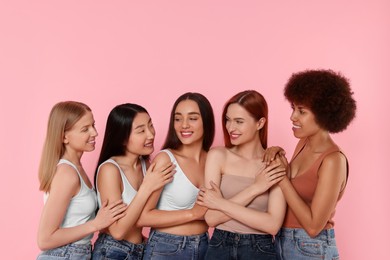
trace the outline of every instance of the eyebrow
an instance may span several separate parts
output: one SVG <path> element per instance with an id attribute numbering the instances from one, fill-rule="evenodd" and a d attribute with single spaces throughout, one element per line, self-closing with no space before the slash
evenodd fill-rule
<path id="1" fill-rule="evenodd" d="M 246 120 L 243 118 L 239 117 L 233 118 L 231 118 L 227 116 L 224 116 L 228 119 L 237 120 Z"/>
<path id="2" fill-rule="evenodd" d="M 139 129 L 146 126 L 144 125 L 146 124 L 142 124 L 137 126 L 134 128 L 134 130 Z M 152 121 L 151 118 L 150 118 L 148 122 L 148 124 Z"/>
<path id="3" fill-rule="evenodd" d="M 187 114 L 192 115 L 200 115 L 200 113 L 198 112 L 190 112 Z M 176 112 L 175 111 L 174 115 L 182 115 L 182 113 Z"/>

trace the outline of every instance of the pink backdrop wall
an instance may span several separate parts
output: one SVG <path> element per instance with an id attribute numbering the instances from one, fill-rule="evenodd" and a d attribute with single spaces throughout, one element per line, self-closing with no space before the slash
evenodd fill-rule
<path id="1" fill-rule="evenodd" d="M 331 68 L 344 73 L 351 81 L 358 107 L 357 118 L 346 132 L 333 136 L 349 156 L 351 172 L 347 191 L 338 208 L 336 223 L 337 238 L 342 259 L 387 259 L 389 206 L 389 174 L 385 163 L 389 155 L 389 121 L 390 15 L 390 1 L 307 1 L 142 1 L 4 1 L 0 3 L 0 85 L 1 91 L 0 114 L 1 121 L 0 134 L 1 185 L 0 192 L 1 258 L 14 259 L 34 259 L 39 251 L 36 245 L 36 233 L 42 205 L 42 194 L 38 191 L 37 170 L 49 111 L 56 102 L 64 100 L 79 100 L 92 106 L 100 135 L 96 151 L 85 155 L 83 161 L 91 177 L 99 152 L 107 114 L 114 105 L 126 102 L 143 104 L 149 110 L 157 129 L 156 147 L 160 147 L 166 132 L 169 112 L 176 97 L 189 90 L 204 93 L 212 102 L 218 121 L 216 145 L 222 145 L 220 118 L 221 108 L 227 98 L 244 89 L 256 89 L 265 95 L 270 105 L 270 144 L 284 146 L 290 157 L 296 141 L 291 132 L 290 106 L 282 96 L 283 86 L 291 73 L 308 68 Z"/>

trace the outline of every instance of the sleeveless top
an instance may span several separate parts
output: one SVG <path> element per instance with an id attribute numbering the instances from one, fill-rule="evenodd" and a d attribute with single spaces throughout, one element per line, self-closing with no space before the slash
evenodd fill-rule
<path id="1" fill-rule="evenodd" d="M 229 199 L 249 186 L 254 183 L 255 179 L 250 177 L 227 174 L 221 175 L 221 183 L 220 188 L 224 198 Z M 266 234 L 261 231 L 248 226 L 236 220 L 232 219 L 228 221 L 217 226 L 216 228 L 227 231 L 235 233 L 244 234 Z M 269 193 L 270 192 L 266 191 L 255 198 L 251 203 L 247 205 L 247 208 L 251 208 L 265 213 L 268 209 L 268 205 Z"/>
<path id="2" fill-rule="evenodd" d="M 304 201 L 307 205 L 311 205 L 317 186 L 318 180 L 318 172 L 321 165 L 323 161 L 326 156 L 332 153 L 338 152 L 343 153 L 338 146 L 334 145 L 324 152 L 319 157 L 310 167 L 307 171 L 295 177 L 290 180 L 292 185 L 298 194 Z M 294 214 L 291 208 L 287 204 L 287 211 L 283 225 L 283 227 L 292 228 L 303 228 Z M 333 218 L 335 214 L 336 204 L 332 211 L 331 215 L 323 230 L 333 228 L 334 224 Z M 302 151 L 306 144 L 305 141 L 302 146 L 297 151 L 294 155 L 290 163 L 295 159 L 298 154 Z M 345 186 L 340 192 L 339 196 L 337 200 L 338 201 L 340 200 L 344 192 Z M 347 178 L 348 176 L 348 160 L 347 162 Z"/>
<path id="3" fill-rule="evenodd" d="M 75 169 L 79 177 L 80 181 L 80 191 L 71 199 L 60 228 L 67 228 L 77 226 L 85 223 L 95 217 L 95 213 L 97 206 L 97 200 L 95 191 L 93 188 L 89 188 L 85 183 L 78 170 L 76 166 L 69 161 L 62 158 L 57 165 L 66 164 L 70 166 Z M 90 243 L 93 234 L 91 234 L 75 242 L 75 244 L 86 244 Z M 44 202 L 46 203 L 50 193 L 44 193 Z"/>
<path id="4" fill-rule="evenodd" d="M 123 186 L 122 199 L 124 203 L 129 204 L 131 203 L 137 192 L 137 190 L 133 188 L 133 187 L 128 180 L 125 174 L 116 161 L 112 159 L 108 159 L 99 166 L 98 169 L 96 179 L 98 178 L 101 166 L 107 163 L 111 163 L 117 167 L 120 173 L 122 181 Z M 140 158 L 143 175 L 147 174 L 146 173 L 146 165 L 145 161 L 141 158 Z M 101 200 L 100 191 L 99 193 L 98 187 L 96 187 L 99 207 L 101 207 Z"/>
<path id="5" fill-rule="evenodd" d="M 162 191 L 157 205 L 157 209 L 162 210 L 177 210 L 192 209 L 196 201 L 199 190 L 187 177 L 183 171 L 180 167 L 176 159 L 170 150 L 164 149 L 166 150 L 159 151 L 167 153 L 170 158 L 172 163 L 176 166 L 176 173 L 174 174 L 173 181 L 165 185 Z"/>

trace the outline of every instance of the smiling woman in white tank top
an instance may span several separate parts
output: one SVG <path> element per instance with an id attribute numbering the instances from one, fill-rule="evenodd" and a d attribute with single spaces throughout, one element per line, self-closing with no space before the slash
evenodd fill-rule
<path id="1" fill-rule="evenodd" d="M 140 226 L 152 226 L 145 252 L 144 259 L 203 259 L 208 245 L 208 227 L 204 219 L 204 215 L 207 209 L 195 204 L 200 186 L 204 184 L 204 169 L 206 156 L 214 137 L 214 120 L 212 108 L 208 100 L 202 95 L 198 93 L 185 93 L 177 99 L 172 109 L 167 137 L 163 149 L 153 160 L 157 166 L 172 162 L 176 167 L 176 172 L 174 176 L 174 180 L 163 188 L 153 193 L 145 206 L 139 221 Z"/>

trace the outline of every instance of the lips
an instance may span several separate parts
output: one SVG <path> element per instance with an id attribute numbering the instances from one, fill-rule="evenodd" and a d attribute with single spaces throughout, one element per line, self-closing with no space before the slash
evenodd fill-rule
<path id="1" fill-rule="evenodd" d="M 181 132 L 180 132 L 182 137 L 187 138 L 192 136 L 193 132 L 186 132 L 188 131 L 184 132 L 183 131 Z"/>
<path id="2" fill-rule="evenodd" d="M 150 142 L 143 145 L 146 147 L 150 147 L 148 148 L 153 147 L 153 142 Z"/>
<path id="3" fill-rule="evenodd" d="M 240 135 L 238 134 L 230 133 L 230 139 L 233 140 L 234 140 L 240 137 Z"/>

